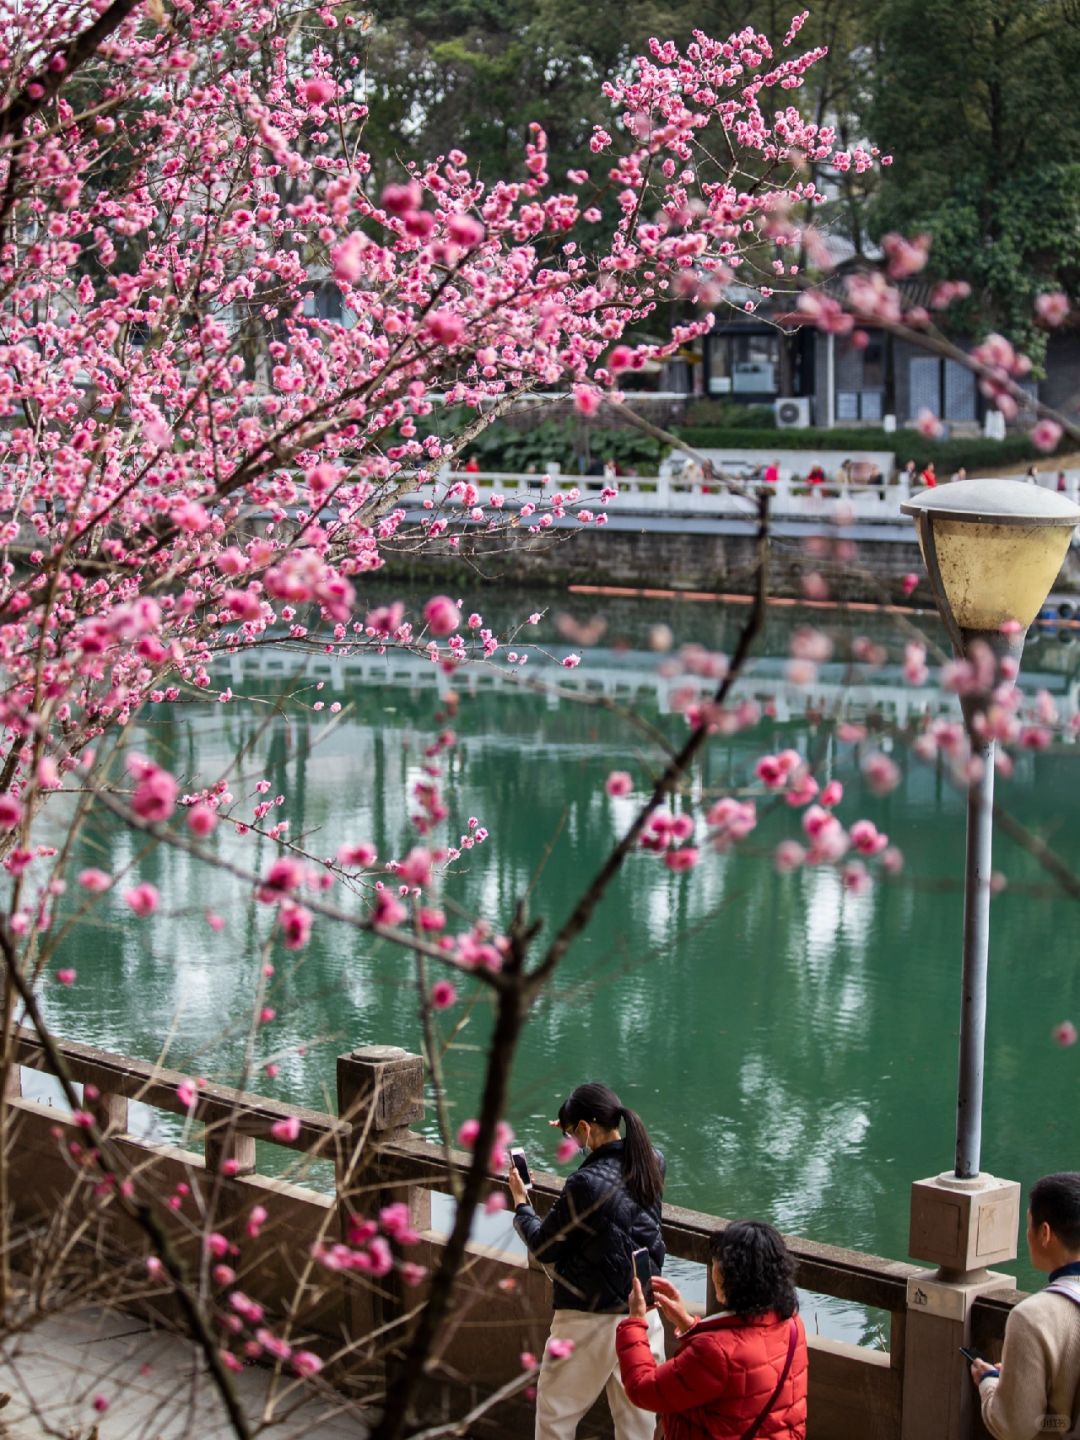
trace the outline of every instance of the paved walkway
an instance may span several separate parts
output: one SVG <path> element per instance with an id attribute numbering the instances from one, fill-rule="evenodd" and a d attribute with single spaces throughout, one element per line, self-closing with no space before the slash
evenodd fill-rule
<path id="1" fill-rule="evenodd" d="M 87 1308 L 41 1322 L 25 1334 L 0 1340 L 0 1391 L 10 1396 L 0 1411 L 0 1440 L 91 1439 L 96 1425 L 98 1440 L 225 1440 L 233 1435 L 211 1380 L 196 1371 L 192 1346 L 179 1336 L 153 1328 L 133 1317 Z M 302 1391 L 282 1376 L 277 1385 L 273 1419 L 262 1419 L 272 1380 L 271 1372 L 253 1366 L 233 1378 L 254 1432 L 275 1440 L 362 1440 L 367 1431 L 357 1412 L 326 1386 L 316 1395 L 308 1385 Z M 109 1402 L 103 1413 L 95 1410 L 94 1401 L 99 1395 Z"/>

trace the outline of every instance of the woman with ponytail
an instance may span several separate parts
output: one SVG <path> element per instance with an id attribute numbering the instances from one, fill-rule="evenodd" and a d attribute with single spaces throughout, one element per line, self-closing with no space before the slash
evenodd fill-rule
<path id="1" fill-rule="evenodd" d="M 614 1422 L 616 1440 L 652 1440 L 656 1418 L 632 1406 L 622 1386 L 615 1346 L 616 1327 L 625 1314 L 633 1276 L 632 1251 L 647 1249 L 652 1273 L 659 1276 L 665 1253 L 660 1227 L 664 1166 L 663 1156 L 654 1149 L 642 1120 L 606 1085 L 590 1083 L 579 1086 L 561 1106 L 556 1124 L 586 1152 L 581 1167 L 568 1178 L 561 1196 L 541 1223 L 512 1164 L 507 1179 L 516 1206 L 515 1228 L 529 1249 L 554 1275 L 554 1313 L 550 1339 L 573 1344 L 546 1347 L 538 1378 L 535 1440 L 574 1440 L 578 1423 L 605 1390 Z M 659 1360 L 663 1355 L 663 1332 L 655 1309 L 646 1320 L 646 1342 Z"/>

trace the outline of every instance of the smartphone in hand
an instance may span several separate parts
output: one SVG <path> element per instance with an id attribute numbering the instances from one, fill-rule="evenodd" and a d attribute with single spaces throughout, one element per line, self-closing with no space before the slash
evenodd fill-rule
<path id="1" fill-rule="evenodd" d="M 522 1182 L 527 1188 L 531 1186 L 531 1176 L 523 1148 L 515 1147 L 510 1150 L 510 1158 Z"/>
<path id="2" fill-rule="evenodd" d="M 650 1256 L 647 1248 L 640 1248 L 633 1251 L 632 1258 L 635 1273 L 641 1285 L 644 1295 L 646 1305 L 651 1306 L 655 1301 L 652 1284 L 652 1273 Z"/>
<path id="3" fill-rule="evenodd" d="M 985 1361 L 985 1357 L 979 1355 L 977 1351 L 969 1347 L 961 1346 L 959 1351 L 969 1362 L 973 1362 L 977 1360 Z M 991 1375 L 996 1376 L 1001 1373 L 996 1366 L 985 1373 Z"/>

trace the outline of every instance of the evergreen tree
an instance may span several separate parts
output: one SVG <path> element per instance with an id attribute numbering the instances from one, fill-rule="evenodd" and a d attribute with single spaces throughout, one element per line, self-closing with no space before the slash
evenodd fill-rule
<path id="1" fill-rule="evenodd" d="M 927 6 L 923 0 L 886 0 L 881 10 L 879 45 L 872 96 L 865 119 L 872 139 L 896 157 L 884 180 L 876 215 L 877 231 L 931 232 L 931 274 L 968 280 L 974 288 L 970 303 L 955 317 L 974 333 L 998 328 L 1036 355 L 1042 338 L 1033 326 L 1033 300 L 1040 291 L 1063 289 L 1074 295 L 1080 291 L 1080 168 L 1075 139 L 1080 123 L 1080 94 L 1075 83 L 1080 61 L 1080 7 L 1075 0 L 965 0 L 962 5 Z"/>

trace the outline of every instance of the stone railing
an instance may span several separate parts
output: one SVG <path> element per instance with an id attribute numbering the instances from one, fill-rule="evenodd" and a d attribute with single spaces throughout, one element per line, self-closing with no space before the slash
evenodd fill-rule
<path id="1" fill-rule="evenodd" d="M 554 495 L 579 494 L 568 513 L 572 516 L 574 507 L 600 511 L 600 493 L 608 483 L 618 487 L 618 495 L 610 504 L 610 512 L 754 521 L 758 490 L 768 490 L 772 497 L 771 514 L 774 521 L 831 522 L 912 525 L 900 512 L 901 503 L 925 490 L 921 482 L 912 482 L 901 472 L 884 484 L 851 484 L 833 475 L 822 484 L 811 484 L 804 478 L 811 461 L 798 474 L 782 467 L 778 482 L 766 484 L 757 469 L 745 469 L 736 461 L 727 464 L 718 454 L 714 461 L 720 474 L 736 488 L 679 474 L 623 476 L 612 482 L 596 476 L 510 472 L 446 472 L 430 487 L 403 498 L 402 504 L 410 508 L 433 500 L 436 511 L 466 520 L 471 506 L 490 507 L 493 496 L 501 496 L 503 509 L 518 510 L 527 502 L 549 505 Z M 1074 500 L 1080 498 L 1080 472 L 1070 471 L 1066 477 L 1067 494 Z M 1040 484 L 1054 485 L 1054 475 L 1042 476 Z"/>
<path id="2" fill-rule="evenodd" d="M 332 1374 L 353 1389 L 379 1385 L 387 1340 L 401 1336 L 424 1297 L 424 1283 L 410 1290 L 394 1275 L 378 1280 L 325 1272 L 309 1263 L 312 1247 L 340 1239 L 346 1215 L 373 1212 L 394 1200 L 404 1200 L 422 1241 L 407 1256 L 430 1267 L 438 1261 L 441 1238 L 431 1227 L 431 1195 L 453 1193 L 453 1175 L 470 1157 L 435 1145 L 408 1129 L 424 1114 L 422 1060 L 394 1047 L 368 1047 L 338 1059 L 338 1116 L 294 1106 L 215 1084 L 200 1085 L 193 1106 L 183 1074 L 71 1042 L 58 1042 L 69 1077 L 95 1097 L 84 1101 L 138 1180 L 160 1196 L 186 1194 L 190 1201 L 171 1211 L 173 1244 L 196 1270 L 201 1235 L 208 1227 L 239 1238 L 255 1204 L 267 1211 L 259 1235 L 242 1239 L 240 1284 L 273 1315 L 283 1315 L 335 1364 Z M 955 1320 L 918 1309 L 935 1271 L 789 1236 L 801 1288 L 882 1312 L 888 1317 L 887 1349 L 871 1349 L 811 1334 L 809 1440 L 923 1440 L 928 1412 L 941 1418 L 934 1435 L 954 1440 L 983 1434 L 966 1393 L 968 1382 L 959 1357 L 941 1386 L 941 1347 L 955 1345 Z M 454 1317 L 439 1345 L 442 1403 L 457 1406 L 490 1392 L 519 1373 L 521 1351 L 540 1352 L 549 1321 L 550 1293 L 546 1275 L 525 1258 L 472 1244 Z M 9 1147 L 16 1221 L 45 1234 L 77 1192 L 80 1168 L 70 1149 L 83 1132 L 62 1122 L 62 1111 L 22 1095 L 23 1070 L 51 1070 L 38 1037 L 24 1028 L 15 1034 L 16 1068 L 9 1084 Z M 707 1267 L 709 1235 L 726 1222 L 708 1214 L 665 1205 L 663 1228 L 669 1256 Z M 999 1291 L 964 1309 L 964 1333 L 986 1353 L 996 1354 L 1015 1292 Z M 128 1127 L 132 1102 L 184 1118 L 202 1151 L 139 1139 Z M 301 1174 L 325 1161 L 322 1185 L 259 1172 L 256 1142 L 267 1142 L 298 1154 Z M 87 1226 L 87 1237 L 124 1254 L 128 1264 L 146 1251 L 140 1231 L 118 1216 L 110 1228 Z M 555 1202 L 563 1182 L 554 1175 L 534 1175 L 533 1200 L 541 1215 Z M 529 1422 L 511 1405 L 504 1433 L 518 1433 Z M 152 1302 L 157 1314 L 170 1313 L 167 1293 Z M 277 1121 L 296 1120 L 282 1140 Z"/>

